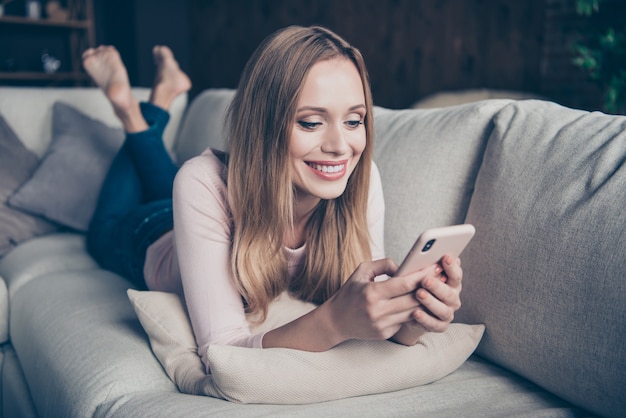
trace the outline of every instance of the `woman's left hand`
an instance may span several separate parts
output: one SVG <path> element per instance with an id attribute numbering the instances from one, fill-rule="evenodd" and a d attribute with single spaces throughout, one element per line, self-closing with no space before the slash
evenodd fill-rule
<path id="1" fill-rule="evenodd" d="M 443 256 L 440 267 L 436 271 L 435 276 L 429 276 L 424 279 L 415 294 L 416 298 L 420 305 L 413 313 L 414 321 L 406 322 L 401 328 L 391 339 L 398 343 L 406 345 L 414 345 L 422 334 L 429 331 L 434 332 L 442 332 L 446 330 L 454 318 L 454 314 L 461 307 L 460 295 L 462 287 L 462 278 L 463 274 L 460 259 L 449 256 Z"/>

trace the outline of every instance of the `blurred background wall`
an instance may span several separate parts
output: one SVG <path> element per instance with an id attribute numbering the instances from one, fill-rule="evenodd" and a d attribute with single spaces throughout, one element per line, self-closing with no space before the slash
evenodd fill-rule
<path id="1" fill-rule="evenodd" d="M 204 0 L 93 0 L 97 43 L 116 44 L 128 66 L 131 83 L 141 86 L 152 85 L 153 67 L 150 52 L 152 45 L 161 43 L 171 46 L 185 71 L 189 73 L 194 84 L 192 96 L 204 89 L 214 87 L 235 88 L 246 60 L 264 37 L 284 26 L 320 24 L 331 28 L 361 50 L 368 66 L 375 104 L 392 108 L 403 108 L 438 92 L 484 89 L 521 92 L 539 96 L 573 107 L 592 110 L 602 108 L 602 92 L 586 73 L 573 65 L 573 43 L 589 36 L 589 19 L 576 13 L 576 0 Z M 626 0 L 601 0 L 621 12 L 621 19 L 626 19 Z"/>

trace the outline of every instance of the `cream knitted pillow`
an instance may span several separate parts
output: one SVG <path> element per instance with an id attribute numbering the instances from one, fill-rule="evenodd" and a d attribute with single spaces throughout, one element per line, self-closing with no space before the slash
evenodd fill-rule
<path id="1" fill-rule="evenodd" d="M 433 382 L 453 372 L 472 354 L 484 332 L 484 325 L 452 324 L 445 333 L 426 333 L 414 347 L 407 347 L 386 341 L 348 341 L 324 352 L 316 353 L 283 348 L 259 349 L 214 345 L 207 349 L 212 374 L 206 375 L 199 356 L 191 327 L 183 304 L 178 295 L 162 292 L 129 290 L 128 295 L 142 325 L 149 337 L 152 350 L 168 375 L 184 393 L 217 397 L 241 403 L 302 404 L 398 390 Z M 283 295 L 274 302 L 263 328 L 273 327 L 291 320 L 311 310 L 313 306 Z"/>

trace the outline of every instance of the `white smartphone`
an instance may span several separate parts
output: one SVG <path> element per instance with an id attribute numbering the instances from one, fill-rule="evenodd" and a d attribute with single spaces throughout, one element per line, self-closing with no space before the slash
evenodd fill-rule
<path id="1" fill-rule="evenodd" d="M 420 235 L 396 272 L 395 276 L 405 275 L 416 271 L 438 262 L 446 254 L 457 258 L 475 234 L 475 229 L 473 225 L 469 224 L 463 224 L 430 229 Z"/>

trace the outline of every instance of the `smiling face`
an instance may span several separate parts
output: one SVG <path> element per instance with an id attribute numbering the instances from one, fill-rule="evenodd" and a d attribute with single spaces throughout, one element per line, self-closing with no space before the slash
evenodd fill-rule
<path id="1" fill-rule="evenodd" d="M 289 142 L 290 161 L 292 165 L 292 180 L 296 193 L 297 205 L 311 207 L 317 204 L 320 199 L 333 199 L 338 197 L 344 192 L 348 180 L 358 163 L 366 144 L 366 132 L 364 122 L 366 114 L 365 96 L 361 79 L 356 67 L 351 61 L 345 58 L 337 58 L 318 62 L 312 66 L 305 80 L 298 102 L 294 124 Z"/>

